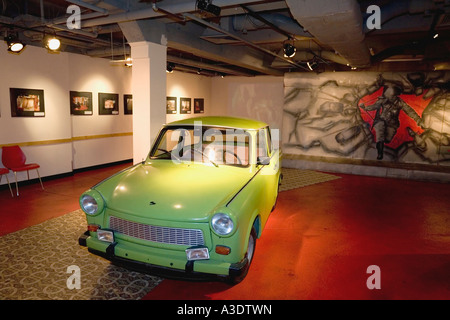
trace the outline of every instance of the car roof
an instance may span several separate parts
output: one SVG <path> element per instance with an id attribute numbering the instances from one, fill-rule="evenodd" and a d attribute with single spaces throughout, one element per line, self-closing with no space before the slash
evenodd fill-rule
<path id="1" fill-rule="evenodd" d="M 193 125 L 195 125 L 200 121 L 202 126 L 211 126 L 232 128 L 249 130 L 253 129 L 257 129 L 264 128 L 268 126 L 266 123 L 259 121 L 250 119 L 233 117 L 211 116 L 203 116 L 201 117 L 194 117 L 181 120 L 169 123 L 165 126 Z"/>

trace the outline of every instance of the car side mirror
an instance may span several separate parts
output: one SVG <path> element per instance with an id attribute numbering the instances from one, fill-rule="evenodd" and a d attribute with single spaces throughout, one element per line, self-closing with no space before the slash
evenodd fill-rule
<path id="1" fill-rule="evenodd" d="M 269 165 L 270 163 L 270 157 L 266 156 L 260 156 L 258 157 L 257 158 L 257 165 Z"/>

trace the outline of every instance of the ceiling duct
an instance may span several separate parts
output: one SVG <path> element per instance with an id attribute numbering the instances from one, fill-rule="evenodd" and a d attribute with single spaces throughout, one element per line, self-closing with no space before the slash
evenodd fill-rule
<path id="1" fill-rule="evenodd" d="M 369 51 L 364 41 L 365 37 L 363 31 L 363 21 L 359 6 L 356 0 L 338 0 L 334 1 L 320 0 L 285 0 L 288 6 L 292 15 L 304 29 L 310 33 L 320 42 L 331 47 L 340 55 L 347 60 L 352 67 L 364 68 L 370 66 L 371 58 Z"/>
<path id="2" fill-rule="evenodd" d="M 306 33 L 303 29 L 296 21 L 289 17 L 282 14 L 272 13 L 257 13 L 261 18 L 268 21 L 268 22 L 281 29 L 290 36 L 294 36 L 310 38 L 312 34 Z M 237 15 L 232 17 L 232 26 L 235 31 L 245 31 L 257 30 L 268 27 L 268 25 L 249 15 L 245 14 L 241 15 Z"/>

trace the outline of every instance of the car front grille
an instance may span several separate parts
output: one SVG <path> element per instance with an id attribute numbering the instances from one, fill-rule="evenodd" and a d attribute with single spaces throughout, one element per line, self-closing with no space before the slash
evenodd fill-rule
<path id="1" fill-rule="evenodd" d="M 131 237 L 154 242 L 168 244 L 193 246 L 204 245 L 204 241 L 203 232 L 198 229 L 190 229 L 167 227 L 158 226 L 143 224 L 126 220 L 114 216 L 110 216 L 110 228 L 113 230 Z"/>

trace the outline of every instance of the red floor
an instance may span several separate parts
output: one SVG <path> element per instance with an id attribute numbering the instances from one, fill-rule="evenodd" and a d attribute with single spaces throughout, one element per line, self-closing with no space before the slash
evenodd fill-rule
<path id="1" fill-rule="evenodd" d="M 270 218 L 261 238 L 257 243 L 255 257 L 247 278 L 241 283 L 233 287 L 217 282 L 187 282 L 166 279 L 144 299 L 292 299 L 450 299 L 450 194 L 448 184 L 432 183 L 347 175 L 341 175 L 341 179 L 280 193 L 278 206 Z M 122 165 L 93 171 L 79 173 L 71 177 L 43 182 L 46 190 L 42 191 L 38 183 L 20 187 L 21 197 L 12 199 L 7 188 L 0 191 L 0 236 L 72 211 L 78 208 L 78 197 L 82 191 L 126 165 Z M 368 290 L 366 282 L 371 275 L 367 273 L 367 268 L 372 265 L 379 266 L 381 289 Z"/>
<path id="2" fill-rule="evenodd" d="M 0 190 L 0 236 L 12 232 L 40 223 L 46 220 L 60 216 L 75 210 L 79 209 L 78 199 L 82 192 L 116 172 L 131 165 L 131 163 L 128 163 L 100 169 L 82 172 L 65 178 L 44 181 L 44 191 L 38 182 L 30 185 L 21 185 L 19 182 L 19 197 L 15 196 L 16 194 L 14 179 L 11 173 L 9 178 L 13 189 L 14 197 L 13 199 L 8 188 Z"/>

